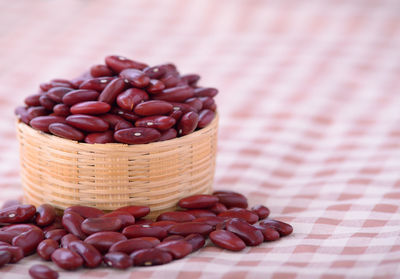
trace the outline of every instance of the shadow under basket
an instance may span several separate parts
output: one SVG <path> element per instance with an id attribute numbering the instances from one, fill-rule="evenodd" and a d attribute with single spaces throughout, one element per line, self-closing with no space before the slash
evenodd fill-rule
<path id="1" fill-rule="evenodd" d="M 208 194 L 212 192 L 212 188 L 214 176 L 217 142 L 218 114 L 215 119 L 206 127 L 186 136 L 165 141 L 146 144 L 130 145 L 118 143 L 98 144 L 81 143 L 40 132 L 21 122 L 17 122 L 17 130 L 20 147 L 21 176 L 25 202 L 38 206 L 44 203 L 50 204 L 61 210 L 73 205 L 82 205 L 94 207 L 107 211 L 113 210 L 123 206 L 132 205 L 145 205 L 151 207 L 151 218 L 162 212 L 175 209 L 179 199 L 194 194 Z"/>

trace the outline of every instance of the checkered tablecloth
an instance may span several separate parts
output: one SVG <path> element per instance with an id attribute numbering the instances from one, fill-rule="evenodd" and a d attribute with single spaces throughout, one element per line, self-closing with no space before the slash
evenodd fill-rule
<path id="1" fill-rule="evenodd" d="M 295 232 L 286 238 L 236 253 L 210 246 L 185 258 L 164 266 L 140 268 L 118 271 L 104 268 L 61 273 L 61 278 L 207 278 L 268 278 L 285 279 L 400 278 L 400 0 L 334 0 L 330 1 L 262 0 L 127 1 L 26 0 L 12 1 L 2 0 L 0 6 L 0 200 L 14 199 L 22 193 L 19 176 L 18 145 L 16 141 L 13 108 L 22 103 L 25 96 L 36 92 L 39 83 L 57 77 L 71 78 L 104 59 L 107 54 L 119 54 L 152 64 L 174 61 L 183 73 L 202 73 L 202 85 L 218 87 L 220 91 L 217 101 L 220 114 L 220 133 L 215 188 L 239 191 L 249 196 L 250 204 L 266 204 L 272 211 L 271 217 L 291 223 Z M 42 261 L 36 256 L 30 256 L 19 263 L 0 268 L 0 278 L 26 278 L 29 266 Z"/>

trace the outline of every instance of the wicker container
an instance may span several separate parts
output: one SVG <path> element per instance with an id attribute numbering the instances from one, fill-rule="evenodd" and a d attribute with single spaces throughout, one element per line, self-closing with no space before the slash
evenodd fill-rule
<path id="1" fill-rule="evenodd" d="M 207 127 L 180 138 L 147 144 L 129 145 L 119 143 L 99 144 L 87 144 L 65 139 L 38 131 L 21 122 L 17 122 L 17 130 L 20 147 L 20 153 L 21 175 L 25 201 L 35 205 L 48 203 L 60 209 L 64 209 L 72 205 L 83 205 L 95 207 L 104 210 L 111 210 L 128 205 L 145 205 L 150 206 L 152 212 L 151 217 L 163 211 L 174 209 L 179 199 L 186 196 L 194 194 L 211 193 L 215 167 L 218 120 L 218 115 Z"/>

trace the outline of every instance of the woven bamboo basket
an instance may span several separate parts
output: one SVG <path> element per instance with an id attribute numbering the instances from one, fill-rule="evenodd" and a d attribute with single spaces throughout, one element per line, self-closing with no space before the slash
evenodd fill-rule
<path id="1" fill-rule="evenodd" d="M 214 177 L 217 139 L 218 115 L 214 120 L 206 127 L 191 134 L 180 138 L 147 144 L 131 145 L 117 143 L 101 144 L 92 144 L 80 143 L 41 132 L 21 122 L 17 122 L 17 131 L 20 147 L 21 177 L 25 201 L 32 204 L 37 205 L 48 203 L 59 209 L 64 209 L 73 205 L 83 205 L 95 207 L 107 211 L 128 205 L 148 205 L 151 209 L 151 218 L 162 212 L 175 209 L 178 200 L 186 196 L 194 194 L 206 194 L 211 192 Z"/>

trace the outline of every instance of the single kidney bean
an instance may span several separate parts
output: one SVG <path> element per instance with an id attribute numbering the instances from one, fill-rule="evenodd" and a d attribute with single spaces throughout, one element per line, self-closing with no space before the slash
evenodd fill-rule
<path id="1" fill-rule="evenodd" d="M 63 229 L 63 226 L 61 221 L 61 219 L 62 221 L 61 216 L 56 216 L 56 217 L 53 223 L 50 225 L 43 228 L 43 232 L 45 233 L 51 230 L 59 229 Z"/>
<path id="2" fill-rule="evenodd" d="M 37 209 L 37 215 L 35 221 L 38 226 L 47 226 L 51 224 L 55 221 L 56 216 L 56 212 L 53 206 L 49 204 L 41 204 Z"/>
<path id="3" fill-rule="evenodd" d="M 44 235 L 43 231 L 35 229 L 31 230 L 23 233 L 13 238 L 12 243 L 13 246 L 21 247 L 23 251 L 25 256 L 29 255 L 35 251 L 39 243 L 44 239 Z"/>
<path id="4" fill-rule="evenodd" d="M 269 241 L 274 241 L 279 239 L 280 237 L 280 235 L 278 231 L 271 227 L 265 227 L 258 224 L 253 225 L 253 226 L 262 232 L 264 238 L 264 242 Z"/>
<path id="5" fill-rule="evenodd" d="M 104 215 L 104 212 L 101 210 L 93 207 L 78 205 L 76 206 L 71 206 L 65 209 L 64 214 L 72 211 L 78 214 L 84 218 L 84 219 L 89 218 L 95 218 L 100 217 Z"/>
<path id="6" fill-rule="evenodd" d="M 113 137 L 114 133 L 113 131 L 107 130 L 109 131 L 94 133 L 89 133 L 84 139 L 85 142 L 91 144 L 96 144 L 94 143 L 100 144 L 111 143 L 115 142 Z"/>
<path id="7" fill-rule="evenodd" d="M 28 116 L 31 120 L 32 119 L 39 116 L 44 116 L 48 115 L 48 111 L 42 106 L 36 106 L 34 107 L 29 107 L 27 110 Z"/>
<path id="8" fill-rule="evenodd" d="M 66 121 L 64 117 L 58 116 L 40 116 L 33 119 L 29 122 L 30 126 L 38 130 L 45 132 L 49 132 L 49 125 L 55 123 L 65 123 Z"/>
<path id="9" fill-rule="evenodd" d="M 76 236 L 80 239 L 84 239 L 86 238 L 86 234 L 82 231 L 81 226 L 81 225 L 84 220 L 84 218 L 77 213 L 73 212 L 74 211 L 70 211 L 68 212 L 64 212 L 64 214 L 62 218 L 62 223 L 65 229 L 70 233 Z"/>
<path id="10" fill-rule="evenodd" d="M 6 201 L 2 204 L 1 209 L 3 209 L 17 205 L 21 205 L 22 204 L 20 200 L 8 200 Z"/>
<path id="11" fill-rule="evenodd" d="M 0 251 L 0 268 L 7 264 L 11 261 L 12 257 L 12 255 L 9 251 L 3 250 L 4 251 Z"/>
<path id="12" fill-rule="evenodd" d="M 161 242 L 157 239 L 159 243 L 156 243 L 143 239 L 135 238 L 119 241 L 115 243 L 110 247 L 109 252 L 122 252 L 128 254 L 129 254 L 135 251 L 143 249 L 152 248 L 156 246 L 156 245 Z"/>
<path id="13" fill-rule="evenodd" d="M 169 103 L 173 106 L 173 110 L 176 111 L 182 111 L 183 113 L 184 114 L 188 112 L 192 111 L 196 112 L 194 108 L 191 106 L 185 103 L 181 103 L 171 102 Z"/>
<path id="14" fill-rule="evenodd" d="M 132 126 L 134 125 L 123 118 L 117 115 L 109 113 L 101 115 L 98 116 L 108 123 L 110 128 L 116 130 L 130 128 L 134 127 Z"/>
<path id="15" fill-rule="evenodd" d="M 131 85 L 135 87 L 142 88 L 146 87 L 150 82 L 150 78 L 143 73 L 142 71 L 135 69 L 125 69 L 121 71 L 119 75 L 120 77 L 127 80 Z"/>
<path id="16" fill-rule="evenodd" d="M 209 210 L 201 209 L 192 209 L 190 210 L 184 211 L 192 215 L 196 218 L 207 217 L 212 217 L 216 216 L 216 214 Z"/>
<path id="17" fill-rule="evenodd" d="M 238 236 L 246 243 L 246 245 L 252 246 L 256 246 L 263 242 L 264 239 L 261 231 L 241 219 L 233 218 L 234 219 L 229 219 L 226 223 L 226 230 L 236 234 Z"/>
<path id="18" fill-rule="evenodd" d="M 78 268 L 82 266 L 83 264 L 83 260 L 81 256 L 77 253 L 66 248 L 60 248 L 53 252 L 53 253 L 51 257 L 52 261 L 61 268 L 68 270 L 73 270 Z"/>
<path id="19" fill-rule="evenodd" d="M 158 238 L 152 237 L 139 237 L 134 239 L 139 239 L 148 241 L 150 242 L 155 246 L 160 243 L 160 240 Z"/>
<path id="20" fill-rule="evenodd" d="M 54 87 L 47 91 L 47 97 L 51 99 L 53 101 L 57 103 L 61 103 L 64 95 L 73 90 L 73 89 L 66 87 Z"/>
<path id="21" fill-rule="evenodd" d="M 53 123 L 48 126 L 48 130 L 53 134 L 60 137 L 72 140 L 79 141 L 83 140 L 85 137 L 84 133 L 67 124 L 63 123 Z"/>
<path id="22" fill-rule="evenodd" d="M 127 84 L 124 80 L 120 78 L 115 78 L 117 79 L 112 80 L 102 91 L 98 99 L 98 101 L 104 102 L 109 104 L 113 104 L 118 95 L 122 92 L 127 88 Z"/>
<path id="23" fill-rule="evenodd" d="M 30 276 L 34 279 L 57 279 L 59 276 L 58 272 L 57 272 L 45 265 L 39 264 L 37 264 L 30 267 L 29 272 Z"/>
<path id="24" fill-rule="evenodd" d="M 105 57 L 105 61 L 106 65 L 115 72 L 119 73 L 125 69 L 129 69 L 130 68 L 142 70 L 149 66 L 145 64 L 140 62 L 134 61 L 122 56 L 113 55 Z"/>
<path id="25" fill-rule="evenodd" d="M 155 222 L 149 219 L 138 219 L 140 220 L 136 220 L 135 223 L 135 224 L 140 225 L 149 225 Z"/>
<path id="26" fill-rule="evenodd" d="M 71 243 L 71 242 L 76 240 L 80 240 L 79 238 L 72 234 L 68 234 L 64 236 L 61 239 L 61 247 L 64 248 L 68 248 L 69 243 Z"/>
<path id="27" fill-rule="evenodd" d="M 77 241 L 73 241 L 68 245 L 68 249 L 80 255 L 83 260 L 86 267 L 93 268 L 99 266 L 102 262 L 102 256 L 98 250 L 92 245 L 79 240 Z"/>
<path id="28" fill-rule="evenodd" d="M 183 81 L 183 82 L 192 86 L 197 85 L 195 84 L 199 81 L 200 77 L 198 74 L 185 74 L 187 75 L 182 75 L 181 77 L 181 81 Z"/>
<path id="29" fill-rule="evenodd" d="M 166 88 L 173 88 L 177 86 L 180 82 L 180 79 L 178 75 L 174 74 L 166 74 L 165 76 L 160 79 L 160 81 L 164 84 Z"/>
<path id="30" fill-rule="evenodd" d="M 264 219 L 268 217 L 270 213 L 270 210 L 266 207 L 263 205 L 256 205 L 258 206 L 254 206 L 250 209 L 256 214 L 257 214 L 260 220 Z"/>
<path id="31" fill-rule="evenodd" d="M 199 121 L 197 127 L 198 128 L 200 129 L 205 127 L 212 122 L 212 121 L 215 117 L 215 112 L 211 110 L 207 109 L 203 109 L 205 110 L 201 110 L 199 114 Z"/>
<path id="32" fill-rule="evenodd" d="M 161 115 L 170 113 L 172 111 L 173 107 L 170 103 L 164 101 L 158 100 L 150 100 L 152 101 L 148 101 L 137 104 L 135 108 L 134 109 L 135 114 L 143 116 Z"/>
<path id="33" fill-rule="evenodd" d="M 194 89 L 194 96 L 199 97 L 209 97 L 213 98 L 214 97 L 218 94 L 218 90 L 216 88 L 212 88 L 206 87 L 205 88 L 201 87 L 199 88 Z"/>
<path id="34" fill-rule="evenodd" d="M 175 119 L 177 123 L 179 121 L 184 113 L 180 110 L 176 110 L 172 111 L 169 115 L 171 117 Z"/>
<path id="35" fill-rule="evenodd" d="M 192 245 L 192 252 L 194 252 L 198 250 L 204 246 L 205 244 L 205 239 L 202 235 L 195 233 L 196 234 L 191 234 L 187 236 L 184 238 L 188 243 Z"/>
<path id="36" fill-rule="evenodd" d="M 90 73 L 92 77 L 100 77 L 113 76 L 113 74 L 112 70 L 107 67 L 106 65 L 99 64 L 97 65 L 93 65 L 90 69 Z"/>
<path id="37" fill-rule="evenodd" d="M 151 94 L 155 94 L 160 93 L 164 88 L 165 90 L 165 85 L 162 81 L 155 79 L 150 79 L 149 85 L 147 86 L 146 91 Z"/>
<path id="38" fill-rule="evenodd" d="M 152 95 L 154 96 L 152 97 L 157 100 L 162 100 L 172 102 L 182 102 L 194 96 L 194 89 L 189 86 L 185 85 L 181 86 L 164 89 L 161 93 Z"/>
<path id="39" fill-rule="evenodd" d="M 36 212 L 36 208 L 32 205 L 16 205 L 0 210 L 0 223 L 18 223 L 25 222 L 29 220 L 34 216 Z"/>
<path id="40" fill-rule="evenodd" d="M 163 141 L 175 138 L 177 137 L 177 131 L 174 129 L 172 128 L 167 130 L 162 133 L 161 132 L 161 136 L 158 141 Z"/>
<path id="41" fill-rule="evenodd" d="M 249 210 L 241 208 L 232 208 L 228 210 L 217 215 L 221 217 L 233 218 L 237 218 L 242 219 L 251 224 L 252 224 L 256 223 L 259 219 L 258 215 Z"/>
<path id="42" fill-rule="evenodd" d="M 95 115 L 107 113 L 111 108 L 111 107 L 108 103 L 97 101 L 85 101 L 87 102 L 83 102 L 73 105 L 70 109 L 71 113 L 74 114 L 86 114 Z"/>
<path id="43" fill-rule="evenodd" d="M 99 77 L 101 78 L 96 78 L 88 79 L 82 83 L 79 87 L 79 89 L 95 90 L 96 91 L 101 92 L 115 79 L 112 77 Z"/>
<path id="44" fill-rule="evenodd" d="M 186 236 L 190 234 L 197 233 L 205 236 L 209 234 L 213 229 L 214 228 L 210 225 L 206 223 L 198 222 L 189 222 L 185 223 L 180 223 L 175 225 L 168 229 L 168 233 L 171 234 L 175 234 L 179 235 Z"/>
<path id="45" fill-rule="evenodd" d="M 15 109 L 15 113 L 18 117 L 19 120 L 26 124 L 30 124 L 28 123 L 32 120 L 31 119 L 28 114 L 27 109 L 28 108 L 22 107 L 20 106 Z"/>
<path id="46" fill-rule="evenodd" d="M 15 246 L 0 246 L 0 251 L 5 251 L 9 252 L 12 256 L 10 262 L 11 263 L 15 263 L 19 262 L 24 256 L 24 253 L 21 247 Z"/>
<path id="47" fill-rule="evenodd" d="M 211 232 L 209 236 L 211 240 L 215 245 L 228 250 L 235 251 L 239 251 L 243 250 L 246 246 L 245 242 L 233 233 L 229 231 L 223 230 L 219 230 Z"/>
<path id="48" fill-rule="evenodd" d="M 0 241 L 5 242 L 11 244 L 12 240 L 16 235 L 13 233 L 12 232 L 0 231 Z"/>
<path id="49" fill-rule="evenodd" d="M 133 128 L 123 129 L 119 130 L 114 133 L 114 139 L 119 142 L 129 144 L 144 144 L 156 141 L 161 137 L 161 134 L 155 129 L 151 128 L 147 128 L 135 127 L 137 128 Z"/>
<path id="50" fill-rule="evenodd" d="M 203 109 L 207 109 L 211 110 L 215 112 L 216 110 L 216 105 L 214 99 L 209 97 L 199 97 L 199 98 L 203 103 Z"/>
<path id="51" fill-rule="evenodd" d="M 169 252 L 174 258 L 174 259 L 178 259 L 182 258 L 186 256 L 192 252 L 192 245 L 186 241 L 182 239 L 181 240 L 177 240 L 165 242 L 159 244 L 155 247 L 163 251 Z"/>
<path id="52" fill-rule="evenodd" d="M 106 231 L 118 231 L 121 227 L 122 223 L 120 219 L 116 217 L 103 218 L 101 217 L 99 218 L 88 218 L 83 221 L 81 225 L 81 228 L 83 232 L 89 235 L 92 234 L 99 232 Z"/>
<path id="53" fill-rule="evenodd" d="M 213 206 L 219 201 L 217 197 L 210 195 L 191 195 L 193 196 L 186 197 L 180 200 L 179 200 L 178 204 L 181 208 L 192 209 L 208 208 Z"/>
<path id="54" fill-rule="evenodd" d="M 167 116 L 149 116 L 147 117 L 141 118 L 136 121 L 135 124 L 136 127 L 148 127 L 153 128 L 164 131 L 169 129 L 175 125 L 175 119 L 171 117 Z"/>
<path id="55" fill-rule="evenodd" d="M 53 107 L 53 114 L 57 116 L 63 116 L 65 117 L 69 115 L 70 114 L 70 110 L 68 106 L 64 104 L 58 104 Z"/>
<path id="56" fill-rule="evenodd" d="M 81 130 L 83 130 L 89 132 L 103 132 L 107 130 L 108 130 L 109 126 L 107 122 L 100 118 L 95 116 L 82 114 L 74 114 L 76 115 L 71 115 L 66 118 L 66 122 L 70 125 Z"/>
<path id="57" fill-rule="evenodd" d="M 41 105 L 39 99 L 41 95 L 42 94 L 32 94 L 34 95 L 30 95 L 26 97 L 24 101 L 27 106 L 39 106 Z"/>
<path id="58" fill-rule="evenodd" d="M 147 93 L 143 90 L 135 88 L 130 88 L 118 95 L 117 100 L 117 105 L 121 108 L 125 110 L 132 111 L 136 105 L 140 103 L 149 99 L 149 97 Z"/>
<path id="59" fill-rule="evenodd" d="M 148 225 L 153 226 L 160 226 L 166 229 L 167 230 L 172 226 L 178 223 L 174 221 L 156 221 L 158 222 L 154 222 Z"/>
<path id="60" fill-rule="evenodd" d="M 190 105 L 194 110 L 194 111 L 198 113 L 202 108 L 203 106 L 202 100 L 201 102 L 200 99 L 196 98 L 190 98 L 186 100 L 185 103 L 186 104 Z"/>
<path id="61" fill-rule="evenodd" d="M 125 119 L 126 120 L 133 122 L 137 120 L 140 117 L 133 113 L 134 112 L 124 110 L 118 107 L 114 107 L 111 109 L 111 113 L 114 114 L 118 115 Z"/>
<path id="62" fill-rule="evenodd" d="M 19 235 L 25 232 L 29 231 L 33 229 L 37 230 L 41 230 L 40 228 L 32 224 L 15 224 L 13 225 L 6 226 L 2 228 L 1 227 L 1 231 L 11 233 L 15 236 Z"/>
<path id="63" fill-rule="evenodd" d="M 152 248 L 148 249 L 144 249 L 133 252 L 130 256 L 133 261 L 133 265 L 136 266 L 146 266 L 159 265 L 166 264 L 172 261 L 172 255 L 168 252 L 155 248 Z"/>
<path id="64" fill-rule="evenodd" d="M 113 211 L 102 216 L 101 218 L 118 218 L 121 222 L 121 228 L 124 228 L 131 225 L 135 224 L 135 219 L 133 215 L 126 211 Z"/>
<path id="65" fill-rule="evenodd" d="M 45 238 L 48 239 L 52 239 L 58 242 L 62 239 L 62 237 L 68 234 L 68 232 L 64 229 L 54 229 L 56 230 L 52 230 L 45 232 Z"/>
<path id="66" fill-rule="evenodd" d="M 235 192 L 227 191 L 218 191 L 213 193 L 213 195 L 217 196 L 219 198 L 219 202 L 223 204 L 228 208 L 236 207 L 243 208 L 247 208 L 248 206 L 247 198 L 241 194 Z"/>
<path id="67" fill-rule="evenodd" d="M 96 100 L 100 94 L 96 91 L 94 90 L 90 90 L 80 89 L 78 90 L 74 90 L 69 92 L 65 95 L 63 96 L 62 101 L 65 104 L 70 106 L 81 102 L 90 101 Z"/>
<path id="68" fill-rule="evenodd" d="M 132 266 L 133 265 L 133 261 L 131 257 L 130 258 L 127 254 L 120 252 L 110 252 L 105 255 L 103 260 L 106 265 L 112 267 L 120 269 L 126 269 Z"/>
<path id="69" fill-rule="evenodd" d="M 45 239 L 39 243 L 36 250 L 38 255 L 43 259 L 47 261 L 51 259 L 51 256 L 53 252 L 59 248 L 59 246 L 58 242 L 53 239 Z"/>
<path id="70" fill-rule="evenodd" d="M 146 75 L 152 79 L 158 79 L 162 77 L 166 72 L 166 68 L 164 67 L 156 66 L 152 66 L 154 67 L 148 67 L 143 70 L 143 71 Z"/>
<path id="71" fill-rule="evenodd" d="M 178 133 L 178 135 L 183 136 L 192 133 L 196 128 L 199 120 L 199 116 L 197 113 L 193 112 L 186 112 L 181 118 L 179 122 L 177 127 Z"/>
<path id="72" fill-rule="evenodd" d="M 113 244 L 119 241 L 128 239 L 124 236 L 124 235 L 118 232 L 98 232 L 87 237 L 84 241 L 92 245 L 102 253 L 106 253 Z"/>
<path id="73" fill-rule="evenodd" d="M 160 226 L 153 226 L 153 227 L 149 225 L 132 225 L 123 229 L 122 233 L 128 238 L 146 237 L 147 236 L 151 237 L 155 237 L 161 240 L 167 236 L 167 230 L 164 228 Z"/>
<path id="74" fill-rule="evenodd" d="M 65 79 L 54 79 L 49 82 L 40 84 L 40 89 L 44 91 L 47 91 L 51 89 L 51 88 L 58 87 L 65 87 L 74 88 L 74 84 L 71 82 Z"/>
<path id="75" fill-rule="evenodd" d="M 56 104 L 56 102 L 55 102 L 49 98 L 46 94 L 42 95 L 41 95 L 39 99 L 40 105 L 44 107 L 47 110 L 51 111 Z"/>
<path id="76" fill-rule="evenodd" d="M 172 221 L 180 223 L 187 222 L 189 222 L 195 219 L 196 218 L 192 215 L 188 213 L 181 211 L 172 211 L 168 212 L 165 212 L 161 214 L 157 217 L 157 221 Z"/>
<path id="77" fill-rule="evenodd" d="M 209 210 L 218 215 L 219 213 L 224 212 L 228 210 L 225 205 L 219 202 L 217 202 L 213 207 L 209 208 Z"/>
<path id="78" fill-rule="evenodd" d="M 180 235 L 171 235 L 169 236 L 165 238 L 164 238 L 162 242 L 165 243 L 163 242 L 168 242 L 173 241 L 180 240 L 184 239 L 184 237 Z"/>
<path id="79" fill-rule="evenodd" d="M 274 229 L 279 232 L 280 236 L 286 236 L 292 233 L 293 232 L 293 228 L 291 225 L 277 220 L 268 219 L 260 222 L 259 225 L 263 226 L 264 227 L 269 227 Z"/>

